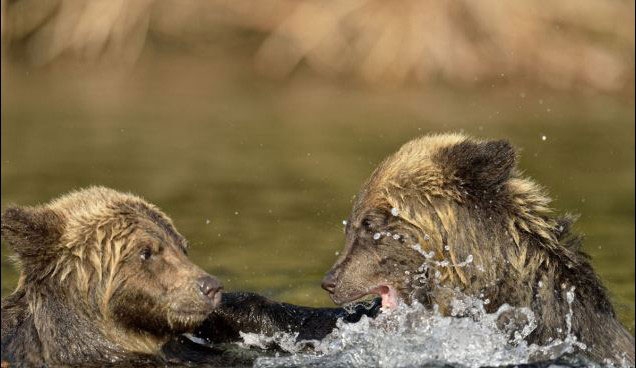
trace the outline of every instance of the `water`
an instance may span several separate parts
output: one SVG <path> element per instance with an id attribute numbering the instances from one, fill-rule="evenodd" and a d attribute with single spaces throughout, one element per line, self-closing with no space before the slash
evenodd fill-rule
<path id="1" fill-rule="evenodd" d="M 374 319 L 364 317 L 356 324 L 338 323 L 337 329 L 321 341 L 295 341 L 295 335 L 281 334 L 270 336 L 255 334 L 242 334 L 243 341 L 240 346 L 264 349 L 276 346 L 288 354 L 258 358 L 253 366 L 260 368 L 289 367 L 441 367 L 496 367 L 501 366 L 598 367 L 602 366 L 588 360 L 581 354 L 587 347 L 574 336 L 568 328 L 563 339 L 559 338 L 543 346 L 527 343 L 524 339 L 537 327 L 533 314 L 528 308 L 514 308 L 508 305 L 502 305 L 497 312 L 488 314 L 484 308 L 484 301 L 477 298 L 467 298 L 455 306 L 454 314 L 462 314 L 462 318 L 441 316 L 436 310 L 427 310 L 417 302 L 412 305 L 399 304 L 396 309 L 384 312 Z M 526 315 L 528 323 L 513 333 L 504 332 L 497 327 L 497 320 L 500 315 L 511 312 Z M 602 367 L 629 367 L 625 358 L 617 362 L 606 360 Z M 571 289 L 566 296 L 570 306 L 574 299 L 574 293 Z M 569 320 L 572 316 L 571 311 L 565 318 Z"/>
<path id="2" fill-rule="evenodd" d="M 622 323 L 634 332 L 634 103 L 599 95 L 566 95 L 517 84 L 461 91 L 440 87 L 425 90 L 371 91 L 299 76 L 283 86 L 245 75 L 245 66 L 212 64 L 187 60 L 155 60 L 152 56 L 143 58 L 136 69 L 121 77 L 2 67 L 2 207 L 9 203 L 32 204 L 47 201 L 74 188 L 98 184 L 140 194 L 167 212 L 192 246 L 189 253 L 194 262 L 222 280 L 227 290 L 252 290 L 285 302 L 316 306 L 334 305 L 320 286 L 321 277 L 330 268 L 343 244 L 342 219 L 348 217 L 352 197 L 376 165 L 403 143 L 419 135 L 432 132 L 460 131 L 480 137 L 507 138 L 521 149 L 520 168 L 551 191 L 556 209 L 583 214 L 575 228 L 586 235 L 584 247 L 612 296 Z M 349 326 L 341 332 L 342 342 L 334 336 L 314 355 L 297 355 L 298 359 L 330 359 L 341 353 L 343 359 L 353 359 L 361 352 L 385 352 L 386 359 L 428 359 L 436 349 L 411 333 L 401 336 L 407 343 L 398 357 L 383 349 L 381 322 L 366 321 L 370 326 Z M 414 321 L 419 327 L 445 326 L 451 343 L 459 343 L 462 331 L 485 337 L 492 345 L 470 345 L 471 352 L 501 353 L 501 359 L 517 359 L 519 351 L 493 347 L 500 337 L 493 334 L 485 322 L 457 322 L 433 316 L 430 322 Z M 16 286 L 17 273 L 9 261 L 9 251 L 2 245 L 2 297 Z M 442 356 L 469 366 L 471 353 L 462 357 Z M 361 344 L 364 333 L 377 335 L 372 345 Z M 425 336 L 441 343 L 441 335 L 429 331 Z M 388 325 L 399 316 L 385 316 Z M 397 320 L 394 328 L 407 328 Z"/>
<path id="3" fill-rule="evenodd" d="M 292 354 L 288 356 L 258 358 L 255 367 L 294 367 L 298 366 L 321 367 L 341 367 L 345 366 L 370 367 L 441 366 L 477 367 L 529 364 L 541 360 L 553 360 L 575 351 L 575 347 L 579 347 L 575 337 L 570 335 L 563 340 L 555 341 L 547 346 L 528 345 L 523 339 L 536 327 L 531 310 L 521 308 L 517 311 L 527 316 L 529 323 L 521 330 L 510 336 L 499 330 L 495 324 L 500 314 L 512 310 L 510 306 L 504 305 L 496 313 L 486 314 L 482 300 L 470 298 L 470 303 L 463 302 L 454 313 L 465 314 L 464 318 L 445 317 L 434 311 L 427 310 L 420 304 L 406 305 L 400 304 L 397 309 L 383 313 L 375 319 L 364 318 L 356 324 L 338 323 L 338 329 L 322 341 L 313 343 L 313 350 L 305 353 L 307 342 L 291 344 L 293 336 L 280 335 L 273 338 L 252 334 L 243 336 L 243 345 L 259 347 L 270 346 L 273 339 L 284 350 Z"/>
<path id="4" fill-rule="evenodd" d="M 286 367 L 416 367 L 443 366 L 466 367 L 487 367 L 551 364 L 559 363 L 563 366 L 597 366 L 581 355 L 587 348 L 571 331 L 572 308 L 575 288 L 571 287 L 565 294 L 570 311 L 564 316 L 567 328 L 564 338 L 556 338 L 545 345 L 528 344 L 525 340 L 538 325 L 532 310 L 525 308 L 516 308 L 504 303 L 495 313 L 487 313 L 485 307 L 490 300 L 460 294 L 451 303 L 450 317 L 442 315 L 435 304 L 432 311 L 415 301 L 411 306 L 398 301 L 394 309 L 384 308 L 381 314 L 374 319 L 363 317 L 359 322 L 351 324 L 338 321 L 336 329 L 322 341 L 296 341 L 297 334 L 278 333 L 273 336 L 251 333 L 241 333 L 241 347 L 267 350 L 275 346 L 289 354 L 282 356 L 259 357 L 253 366 L 261 368 Z M 615 362 L 607 359 L 606 365 L 629 366 L 626 360 Z M 441 263 L 427 259 L 418 271 L 422 272 L 433 263 Z M 470 268 L 470 255 L 467 260 L 456 266 Z M 512 322 L 504 325 L 499 322 L 500 317 Z M 412 276 L 413 284 L 417 283 L 419 274 Z M 436 281 L 437 288 L 445 287 Z"/>

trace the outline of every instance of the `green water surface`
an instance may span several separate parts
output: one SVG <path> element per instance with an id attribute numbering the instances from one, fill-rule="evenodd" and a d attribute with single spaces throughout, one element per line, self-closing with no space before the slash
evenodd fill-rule
<path id="1" fill-rule="evenodd" d="M 587 236 L 584 248 L 593 258 L 593 264 L 610 291 L 622 320 L 634 332 L 634 103 L 606 96 L 544 92 L 521 86 L 498 86 L 459 91 L 443 87 L 427 90 L 378 90 L 299 77 L 283 84 L 214 70 L 214 66 L 151 63 L 116 77 L 3 68 L 2 113 L 2 207 L 10 203 L 29 205 L 43 202 L 73 189 L 96 184 L 136 193 L 161 207 L 191 243 L 191 260 L 222 280 L 228 290 L 253 290 L 283 301 L 317 306 L 332 305 L 319 283 L 323 275 L 330 267 L 343 244 L 342 220 L 347 217 L 353 195 L 380 160 L 414 137 L 425 133 L 459 131 L 484 138 L 507 138 L 521 150 L 520 167 L 550 190 L 556 209 L 582 214 L 576 228 Z M 18 275 L 8 259 L 10 252 L 2 244 L 2 297 L 14 288 Z"/>

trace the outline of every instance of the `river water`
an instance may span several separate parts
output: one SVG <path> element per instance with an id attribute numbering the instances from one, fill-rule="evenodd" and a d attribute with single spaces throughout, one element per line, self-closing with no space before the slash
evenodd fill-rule
<path id="1" fill-rule="evenodd" d="M 2 119 L 2 203 L 37 204 L 76 188 L 96 184 L 134 192 L 163 208 L 192 245 L 190 254 L 195 263 L 222 280 L 227 290 L 251 290 L 281 301 L 314 306 L 333 305 L 319 284 L 344 244 L 342 221 L 347 217 L 353 196 L 380 160 L 410 139 L 426 133 L 458 131 L 485 138 L 507 138 L 520 149 L 520 168 L 550 190 L 558 210 L 582 214 L 576 229 L 586 235 L 584 246 L 613 298 L 621 321 L 634 332 L 634 103 L 601 95 L 573 95 L 508 85 L 459 91 L 444 87 L 422 91 L 376 91 L 300 77 L 285 85 L 216 73 L 211 75 L 203 64 L 144 62 L 124 77 L 116 78 L 3 68 Z M 399 362 L 457 364 L 468 366 L 522 363 L 533 348 L 520 344 L 509 348 L 499 341 L 486 320 L 469 325 L 436 316 L 415 322 L 423 334 L 399 334 L 389 339 L 381 326 L 397 318 L 392 328 L 406 328 L 397 316 L 387 316 L 385 321 L 367 321 L 346 328 L 320 344 L 318 353 L 296 353 L 293 358 L 262 358 L 256 365 L 265 367 L 282 365 L 337 366 L 336 362 L 366 365 L 400 366 Z M 2 247 L 2 297 L 11 292 L 18 279 L 4 243 Z"/>

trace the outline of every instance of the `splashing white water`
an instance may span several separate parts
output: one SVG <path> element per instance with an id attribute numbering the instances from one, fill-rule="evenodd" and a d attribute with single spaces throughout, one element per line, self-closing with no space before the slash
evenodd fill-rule
<path id="1" fill-rule="evenodd" d="M 410 306 L 402 303 L 394 310 L 384 312 L 374 319 L 364 317 L 357 323 L 345 323 L 339 320 L 336 329 L 322 341 L 306 341 L 296 342 L 296 335 L 278 334 L 272 337 L 254 334 L 242 334 L 244 346 L 252 346 L 264 348 L 273 344 L 292 354 L 288 356 L 262 357 L 255 362 L 255 367 L 341 367 L 345 366 L 372 367 L 436 366 L 451 365 L 470 367 L 528 364 L 538 359 L 555 359 L 577 348 L 586 349 L 568 330 L 565 338 L 556 340 L 545 346 L 529 345 L 524 339 L 537 327 L 533 313 L 528 308 L 514 308 L 508 305 L 502 305 L 497 312 L 488 314 L 484 308 L 484 301 L 477 298 L 467 297 L 453 301 L 451 315 L 463 317 L 442 316 L 436 309 L 428 310 L 418 302 Z M 501 330 L 497 325 L 498 319 L 505 314 L 525 317 L 525 323 L 512 333 Z M 573 299 L 573 290 L 569 290 L 572 296 L 567 297 L 569 304 Z"/>
<path id="2" fill-rule="evenodd" d="M 277 346 L 284 351 L 292 353 L 297 353 L 302 351 L 315 342 L 311 341 L 305 341 L 297 342 L 298 333 L 292 334 L 280 332 L 275 333 L 273 336 L 268 336 L 260 334 L 239 332 L 240 336 L 243 340 L 243 342 L 238 344 L 243 347 L 256 347 L 267 350 L 273 346 Z"/>
<path id="3" fill-rule="evenodd" d="M 571 332 L 572 306 L 575 295 L 573 286 L 565 294 L 570 309 L 565 318 L 567 328 L 563 338 L 556 338 L 545 346 L 529 345 L 525 339 L 537 327 L 534 315 L 529 308 L 517 308 L 504 304 L 494 313 L 487 313 L 484 306 L 489 304 L 491 300 L 456 293 L 451 305 L 450 317 L 442 315 L 436 306 L 431 310 L 416 302 L 409 306 L 398 300 L 397 308 L 390 310 L 386 309 L 373 320 L 365 316 L 357 323 L 346 323 L 338 321 L 336 329 L 322 341 L 296 341 L 297 335 L 279 333 L 270 337 L 257 334 L 241 334 L 244 347 L 266 348 L 275 345 L 292 355 L 257 358 L 255 367 L 375 367 L 454 366 L 471 367 L 531 364 L 538 361 L 554 360 L 568 353 L 587 349 Z M 455 263 L 445 259 L 437 259 L 434 251 L 426 252 L 419 244 L 405 244 L 422 255 L 424 262 L 413 275 L 406 273 L 415 285 L 424 282 L 430 272 L 434 286 L 441 288 L 439 267 L 476 267 L 479 271 L 481 266 L 473 264 L 474 257 L 470 253 L 463 261 Z M 383 236 L 393 236 L 389 233 L 381 232 L 373 235 L 376 240 Z"/>

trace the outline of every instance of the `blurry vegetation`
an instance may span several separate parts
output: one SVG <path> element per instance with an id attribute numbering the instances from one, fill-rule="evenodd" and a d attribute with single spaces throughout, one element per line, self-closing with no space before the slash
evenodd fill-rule
<path id="1" fill-rule="evenodd" d="M 460 0 L 440 1 L 398 0 L 209 0 L 4 0 L 3 5 L 3 39 L 8 55 L 37 66 L 49 65 L 63 59 L 127 68 L 136 61 L 144 48 L 159 48 L 170 45 L 177 49 L 218 49 L 222 40 L 241 38 L 254 41 L 221 49 L 229 57 L 247 53 L 262 74 L 278 78 L 288 77 L 301 64 L 321 75 L 360 80 L 373 85 L 427 85 L 440 80 L 459 85 L 487 83 L 494 79 L 522 79 L 559 89 L 591 88 L 598 91 L 631 94 L 634 78 L 634 2 L 614 0 L 510 1 L 489 0 L 481 1 Z"/>

